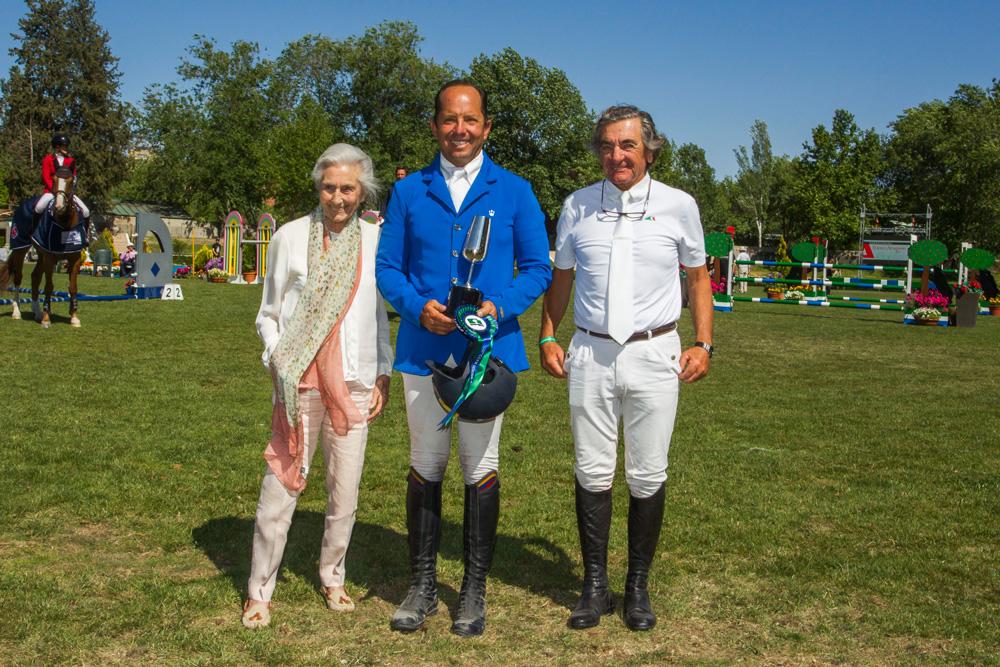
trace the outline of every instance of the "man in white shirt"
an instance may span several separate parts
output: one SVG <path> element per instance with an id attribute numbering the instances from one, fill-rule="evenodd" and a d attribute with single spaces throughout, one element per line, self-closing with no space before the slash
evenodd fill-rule
<path id="1" fill-rule="evenodd" d="M 606 179 L 571 194 L 565 201 L 558 225 L 553 282 L 545 295 L 539 344 L 542 366 L 554 377 L 568 378 L 571 425 L 575 444 L 576 511 L 585 571 L 582 595 L 568 622 L 573 629 L 592 627 L 615 609 L 607 578 L 607 548 L 611 517 L 611 489 L 616 463 L 618 424 L 624 422 L 625 476 L 630 492 L 628 523 L 628 572 L 625 586 L 624 621 L 631 630 L 650 630 L 657 622 L 648 598 L 647 581 L 662 523 L 668 449 L 673 428 L 680 382 L 694 382 L 707 375 L 711 352 L 713 306 L 698 207 L 690 195 L 651 179 L 648 172 L 665 141 L 648 114 L 631 105 L 608 108 L 598 120 L 591 144 L 601 163 Z M 680 264 L 685 265 L 696 342 L 683 352 L 675 325 L 681 314 Z M 566 353 L 554 336 L 567 307 L 575 273 L 574 321 L 576 330 Z"/>
<path id="2" fill-rule="evenodd" d="M 750 266 L 747 264 L 740 264 L 740 262 L 748 262 L 752 260 L 745 247 L 742 247 L 736 257 L 738 273 L 738 277 L 745 278 L 750 276 Z M 739 293 L 747 293 L 747 283 L 742 281 L 739 284 Z"/>

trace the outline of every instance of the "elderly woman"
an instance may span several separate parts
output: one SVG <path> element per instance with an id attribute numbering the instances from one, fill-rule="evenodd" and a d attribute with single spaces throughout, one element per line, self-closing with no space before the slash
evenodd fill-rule
<path id="1" fill-rule="evenodd" d="M 327 606 L 334 611 L 352 611 L 355 605 L 345 590 L 345 558 L 355 519 L 358 492 L 369 425 L 386 407 L 392 362 L 386 310 L 374 280 L 374 262 L 380 227 L 358 220 L 359 203 L 377 198 L 379 188 L 369 156 L 354 146 L 335 143 L 318 158 L 312 173 L 320 202 L 314 213 L 282 225 L 272 237 L 267 259 L 268 269 L 256 325 L 264 346 L 263 361 L 272 373 L 274 392 L 271 439 L 265 451 L 266 468 L 257 509 L 248 592 L 241 623 L 251 629 L 269 624 L 270 603 L 296 501 L 304 488 L 318 440 L 322 442 L 328 500 L 319 571 Z"/>

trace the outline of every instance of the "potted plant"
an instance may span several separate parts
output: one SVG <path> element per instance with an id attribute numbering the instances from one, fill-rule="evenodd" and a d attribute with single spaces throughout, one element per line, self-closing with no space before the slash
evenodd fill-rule
<path id="1" fill-rule="evenodd" d="M 225 283 L 228 279 L 228 275 L 222 268 L 210 268 L 206 273 L 209 282 L 218 283 Z"/>
<path id="2" fill-rule="evenodd" d="M 175 271 L 174 276 L 175 279 L 184 279 L 189 277 L 191 272 L 191 268 L 185 265 L 180 267 Z"/>
<path id="3" fill-rule="evenodd" d="M 727 293 L 727 284 L 724 276 L 720 281 L 710 280 L 711 291 L 714 304 L 727 306 L 731 304 L 731 298 Z"/>
<path id="4" fill-rule="evenodd" d="M 926 306 L 913 309 L 912 313 L 914 320 L 923 325 L 936 325 L 938 322 L 942 314 L 937 308 Z"/>
<path id="5" fill-rule="evenodd" d="M 767 294 L 767 297 L 773 299 L 783 299 L 783 296 L 786 289 L 785 285 L 781 283 L 764 283 L 764 288 Z M 780 280 L 784 280 L 785 278 L 784 274 L 777 272 L 770 272 L 765 276 L 767 279 Z"/>
<path id="6" fill-rule="evenodd" d="M 254 248 L 244 247 L 241 270 L 243 279 L 246 283 L 252 283 L 256 280 L 258 272 L 256 258 L 256 253 Z"/>
<path id="7" fill-rule="evenodd" d="M 224 270 L 224 263 L 222 257 L 215 257 L 210 259 L 205 263 L 204 268 L 204 272 L 207 276 L 209 272 L 215 269 L 222 271 L 224 275 L 227 275 Z"/>
<path id="8" fill-rule="evenodd" d="M 791 289 L 786 291 L 785 291 L 782 297 L 785 300 L 789 300 L 800 301 L 805 299 L 805 293 L 799 289 Z"/>
<path id="9" fill-rule="evenodd" d="M 996 316 L 1000 316 L 1000 296 L 997 296 L 990 299 L 987 303 L 989 310 L 991 315 Z"/>
<path id="10" fill-rule="evenodd" d="M 949 306 L 949 299 L 937 290 L 930 290 L 926 296 L 918 292 L 913 292 L 908 296 L 904 305 L 904 312 L 908 312 L 918 324 L 931 325 L 936 325 L 939 319 Z"/>

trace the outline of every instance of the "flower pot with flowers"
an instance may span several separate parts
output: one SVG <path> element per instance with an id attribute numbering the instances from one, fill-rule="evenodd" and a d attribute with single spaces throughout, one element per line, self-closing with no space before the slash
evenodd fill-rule
<path id="1" fill-rule="evenodd" d="M 174 279 L 183 279 L 188 278 L 191 274 L 191 267 L 186 265 L 178 268 L 174 273 Z"/>
<path id="2" fill-rule="evenodd" d="M 782 299 L 786 288 L 782 283 L 764 283 L 764 287 L 768 298 L 775 299 Z M 781 272 L 770 272 L 764 278 L 775 280 L 782 280 L 786 278 Z"/>
<path id="3" fill-rule="evenodd" d="M 228 281 L 228 275 L 222 268 L 211 268 L 206 273 L 208 281 L 214 283 L 224 283 Z"/>
<path id="4" fill-rule="evenodd" d="M 996 316 L 1000 316 L 1000 295 L 999 295 L 990 299 L 986 302 L 989 309 L 991 315 Z"/>
<path id="5" fill-rule="evenodd" d="M 926 295 L 916 292 L 911 293 L 906 299 L 904 305 L 904 313 L 910 314 L 916 323 L 929 325 L 938 323 L 941 316 L 947 311 L 950 300 L 937 290 L 929 290 Z"/>
<path id="6" fill-rule="evenodd" d="M 805 294 L 802 290 L 798 289 L 790 289 L 785 291 L 782 297 L 785 300 L 796 301 L 800 301 L 806 298 Z"/>
<path id="7" fill-rule="evenodd" d="M 204 266 L 204 273 L 207 279 L 211 282 L 226 282 L 228 279 L 228 275 L 224 269 L 223 259 L 220 257 L 215 257 L 208 260 Z M 221 280 L 212 280 L 213 275 L 217 278 L 221 278 Z"/>
<path id="8" fill-rule="evenodd" d="M 729 294 L 727 294 L 726 279 L 723 277 L 720 281 L 710 280 L 713 303 L 717 305 L 727 306 L 731 306 L 732 302 Z"/>

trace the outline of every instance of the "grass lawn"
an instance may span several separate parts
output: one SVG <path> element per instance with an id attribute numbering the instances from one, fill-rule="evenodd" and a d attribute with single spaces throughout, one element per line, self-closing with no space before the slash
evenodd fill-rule
<path id="1" fill-rule="evenodd" d="M 903 327 L 900 313 L 746 304 L 716 318 L 718 352 L 709 379 L 684 389 L 673 442 L 664 529 L 650 587 L 660 624 L 650 633 L 630 633 L 615 615 L 591 631 L 571 631 L 564 625 L 580 584 L 581 568 L 573 505 L 572 451 L 565 386 L 536 368 L 522 375 L 518 396 L 506 419 L 501 446 L 503 491 L 500 535 L 489 585 L 488 627 L 484 637 L 465 641 L 447 632 L 461 577 L 462 485 L 457 465 L 450 466 L 444 493 L 445 526 L 439 566 L 443 611 L 413 636 L 389 632 L 388 620 L 407 589 L 404 506 L 408 443 L 398 377 L 387 414 L 372 430 L 347 574 L 358 612 L 340 616 L 324 609 L 316 571 L 325 501 L 321 480 L 314 478 L 299 504 L 275 597 L 274 621 L 269 629 L 249 633 L 238 622 L 249 566 L 251 533 L 269 428 L 270 387 L 253 324 L 261 289 L 183 280 L 186 301 L 81 303 L 82 330 L 68 327 L 65 304 L 55 304 L 53 329 L 9 319 L 10 306 L 0 306 L 0 343 L 7 352 L 0 376 L 4 392 L 0 429 L 8 472 L 0 483 L 0 663 L 15 665 L 110 664 L 615 664 L 996 664 L 1000 635 L 1000 424 L 996 382 L 1000 365 L 1000 318 L 980 318 L 975 329 Z M 627 491 L 619 472 L 610 558 L 613 589 L 620 598 L 625 571 Z M 122 281 L 83 277 L 86 293 L 119 293 Z M 530 342 L 537 336 L 538 306 L 522 319 Z M 690 341 L 691 323 L 685 315 L 681 335 Z"/>

